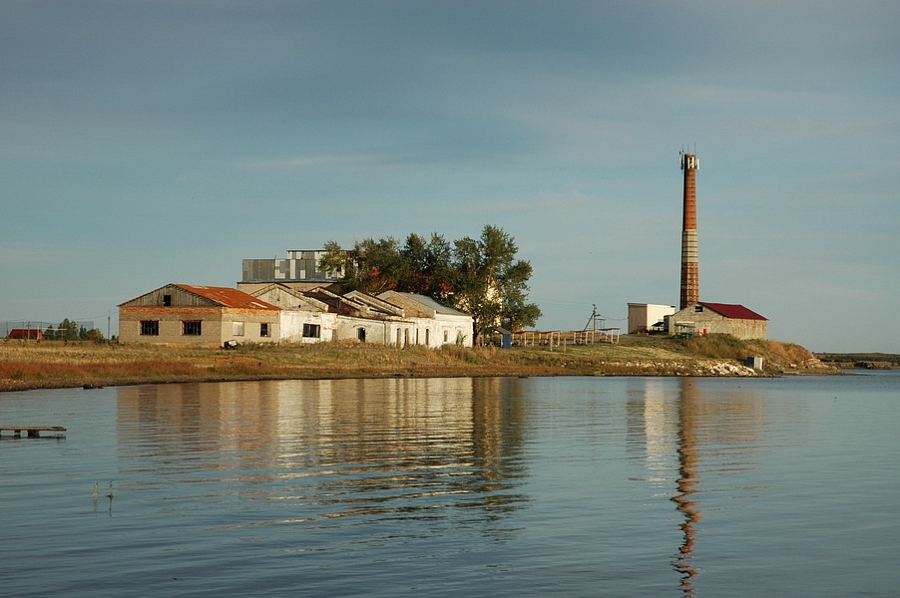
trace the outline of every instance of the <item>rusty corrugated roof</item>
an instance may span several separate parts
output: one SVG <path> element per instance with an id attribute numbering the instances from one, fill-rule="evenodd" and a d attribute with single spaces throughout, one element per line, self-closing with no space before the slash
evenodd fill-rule
<path id="1" fill-rule="evenodd" d="M 177 286 L 189 292 L 215 302 L 224 307 L 246 309 L 281 310 L 280 308 L 242 291 L 235 289 L 223 287 L 199 286 L 180 284 L 174 286 Z"/>
<path id="2" fill-rule="evenodd" d="M 700 302 L 700 304 L 728 318 L 733 319 L 768 320 L 765 317 L 739 304 L 728 304 L 720 303 Z"/>

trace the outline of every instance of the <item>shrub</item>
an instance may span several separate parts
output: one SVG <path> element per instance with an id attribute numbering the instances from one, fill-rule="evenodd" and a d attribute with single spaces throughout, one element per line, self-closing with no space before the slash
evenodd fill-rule
<path id="1" fill-rule="evenodd" d="M 710 334 L 702 336 L 698 336 L 687 339 L 684 343 L 687 350 L 698 355 L 715 359 L 726 359 L 744 361 L 751 353 L 749 348 L 745 342 L 733 336 L 725 334 Z"/>

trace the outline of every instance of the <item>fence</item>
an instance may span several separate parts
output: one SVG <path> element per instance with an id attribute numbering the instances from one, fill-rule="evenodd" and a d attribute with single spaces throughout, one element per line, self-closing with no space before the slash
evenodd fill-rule
<path id="1" fill-rule="evenodd" d="M 89 331 L 95 329 L 94 320 L 67 320 L 69 326 L 64 330 L 60 331 L 61 322 L 54 323 L 34 320 L 5 320 L 0 322 L 0 339 L 17 338 L 23 340 L 50 340 L 57 339 L 61 340 L 65 338 L 72 340 L 79 338 L 81 330 Z M 61 334 L 66 331 L 65 335 Z"/>
<path id="2" fill-rule="evenodd" d="M 620 328 L 604 328 L 596 331 L 591 330 L 562 332 L 563 331 L 521 331 L 513 334 L 513 346 L 541 346 L 558 347 L 562 345 L 585 345 L 599 343 L 619 343 Z"/>

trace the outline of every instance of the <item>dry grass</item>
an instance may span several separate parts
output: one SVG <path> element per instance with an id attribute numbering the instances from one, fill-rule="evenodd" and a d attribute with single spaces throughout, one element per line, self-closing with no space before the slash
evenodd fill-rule
<path id="1" fill-rule="evenodd" d="M 766 357 L 776 367 L 783 371 L 800 371 L 810 369 L 817 369 L 824 366 L 815 355 L 800 345 L 768 340 L 757 340 L 751 342 L 750 347 L 757 349 L 757 353 Z"/>
<path id="2" fill-rule="evenodd" d="M 851 367 L 860 362 L 876 364 L 889 368 L 896 368 L 900 367 L 900 354 L 870 353 L 817 353 L 816 357 L 822 361 L 838 367 Z"/>
<path id="3" fill-rule="evenodd" d="M 747 357 L 751 355 L 750 349 L 746 341 L 743 341 L 729 335 L 719 334 L 710 334 L 702 336 L 696 336 L 684 341 L 684 345 L 687 350 L 700 356 L 715 358 L 731 359 L 737 361 L 745 361 Z"/>
<path id="4" fill-rule="evenodd" d="M 704 366 L 715 360 L 741 361 L 749 354 L 764 356 L 771 371 L 801 370 L 819 361 L 802 347 L 771 341 L 744 341 L 706 338 L 702 344 L 665 338 L 647 339 L 628 339 L 617 345 L 604 344 L 558 347 L 532 347 L 503 350 L 495 347 L 471 348 L 448 346 L 439 350 L 411 347 L 401 349 L 370 344 L 344 343 L 323 343 L 312 345 L 246 345 L 234 350 L 182 346 L 126 345 L 46 341 L 41 343 L 10 341 L 0 342 L 0 390 L 196 381 L 404 376 L 417 377 L 490 376 L 619 375 L 703 375 Z"/>

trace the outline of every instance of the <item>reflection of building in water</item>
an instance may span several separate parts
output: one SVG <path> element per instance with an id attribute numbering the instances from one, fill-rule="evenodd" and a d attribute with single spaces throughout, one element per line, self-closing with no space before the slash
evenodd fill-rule
<path id="1" fill-rule="evenodd" d="M 648 378 L 629 381 L 627 445 L 629 452 L 642 451 L 650 482 L 656 486 L 672 484 L 668 475 L 674 467 L 678 473 L 675 482 L 676 493 L 671 499 L 684 519 L 679 525 L 683 539 L 672 564 L 681 575 L 681 586 L 685 596 L 694 596 L 694 580 L 699 569 L 693 563 L 699 523 L 702 519 L 700 493 L 701 473 L 709 477 L 753 467 L 748 457 L 763 427 L 763 401 L 760 393 L 744 390 L 726 381 L 704 381 L 692 378 L 678 379 L 678 393 L 673 392 L 671 379 Z M 724 385 L 720 388 L 712 386 L 720 382 Z"/>
<path id="2" fill-rule="evenodd" d="M 627 428 L 628 448 L 629 452 L 640 452 L 648 471 L 648 481 L 655 484 L 668 485 L 672 466 L 672 457 L 676 444 L 676 437 L 677 407 L 671 399 L 671 382 L 664 378 L 636 378 L 627 380 L 629 384 L 627 407 L 628 424 Z"/>
<path id="3" fill-rule="evenodd" d="M 230 384 L 202 384 L 198 383 L 123 387 L 117 389 L 118 409 L 118 433 L 122 436 L 142 435 L 148 449 L 156 456 L 227 450 L 253 451 L 272 442 L 272 428 L 277 422 L 277 398 L 269 382 L 243 382 Z M 217 467 L 216 462 L 204 463 L 204 467 Z"/>
<path id="4" fill-rule="evenodd" d="M 140 445 L 157 456 L 211 453 L 179 467 L 247 470 L 246 475 L 236 474 L 237 483 L 258 484 L 267 479 L 278 486 L 290 486 L 291 497 L 305 496 L 336 511 L 327 516 L 402 510 L 407 516 L 418 508 L 434 508 L 434 500 L 476 507 L 491 511 L 513 508 L 523 497 L 510 493 L 523 473 L 521 460 L 523 401 L 517 400 L 519 379 L 423 379 L 393 378 L 373 380 L 323 380 L 121 387 L 118 391 L 118 419 L 119 435 L 143 435 Z"/>

